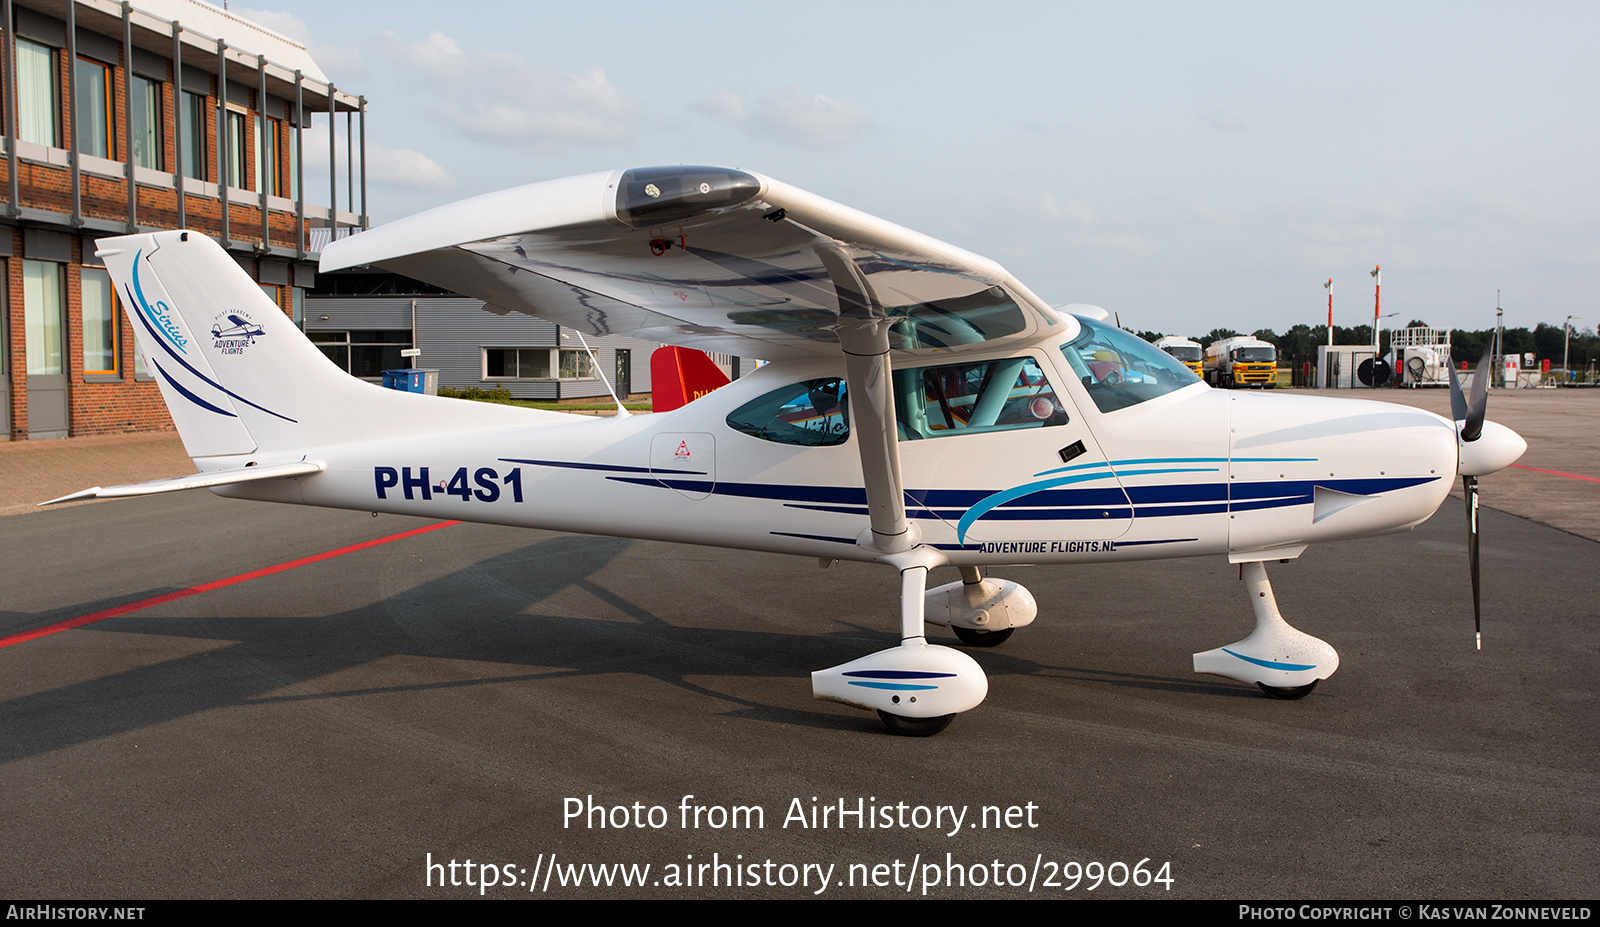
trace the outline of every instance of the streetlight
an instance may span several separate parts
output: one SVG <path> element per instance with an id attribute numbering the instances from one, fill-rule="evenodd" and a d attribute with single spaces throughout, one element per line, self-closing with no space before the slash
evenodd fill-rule
<path id="1" fill-rule="evenodd" d="M 1566 318 L 1564 326 L 1563 371 L 1563 379 L 1570 383 L 1572 378 L 1568 365 L 1570 334 L 1572 329 L 1570 323 L 1574 319 L 1583 317 L 1570 314 Z"/>

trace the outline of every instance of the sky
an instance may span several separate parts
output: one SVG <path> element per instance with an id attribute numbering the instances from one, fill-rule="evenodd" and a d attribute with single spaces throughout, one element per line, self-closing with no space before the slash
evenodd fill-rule
<path id="1" fill-rule="evenodd" d="M 337 87 L 368 98 L 369 209 L 374 225 L 478 193 L 597 170 L 677 163 L 725 165 L 760 172 L 996 260 L 1048 303 L 1100 304 L 1127 328 L 1197 336 L 1221 326 L 1247 332 L 1327 322 L 1327 279 L 1332 279 L 1336 325 L 1371 324 L 1374 307 L 1373 267 L 1381 264 L 1384 327 L 1417 319 L 1441 328 L 1492 328 L 1498 291 L 1507 327 L 1600 323 L 1600 54 L 1600 4 L 1350 3 L 835 3 L 560 3 L 256 0 L 229 9 L 302 41 Z M 307 171 L 326 164 L 326 136 L 307 134 Z"/>

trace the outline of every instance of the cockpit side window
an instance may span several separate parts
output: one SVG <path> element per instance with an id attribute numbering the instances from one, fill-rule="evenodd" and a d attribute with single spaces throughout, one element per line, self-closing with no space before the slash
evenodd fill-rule
<path id="1" fill-rule="evenodd" d="M 983 433 L 1066 424 L 1069 415 L 1034 357 L 1027 356 L 957 364 L 894 370 L 893 379 L 896 413 L 901 440 L 916 440 L 953 435 Z"/>
<path id="2" fill-rule="evenodd" d="M 761 439 L 784 444 L 811 447 L 842 445 L 849 439 L 849 428 L 845 381 L 838 378 L 825 378 L 790 384 L 768 392 L 733 411 L 725 420 L 730 428 Z"/>
<path id="3" fill-rule="evenodd" d="M 1081 333 L 1062 347 L 1063 355 L 1101 412 L 1113 412 L 1199 382 L 1199 378 L 1183 363 L 1139 338 L 1112 326 L 1080 317 Z"/>

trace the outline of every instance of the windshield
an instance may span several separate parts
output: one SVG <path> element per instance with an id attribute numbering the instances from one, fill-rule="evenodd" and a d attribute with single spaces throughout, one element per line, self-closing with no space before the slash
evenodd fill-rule
<path id="1" fill-rule="evenodd" d="M 1236 349 L 1230 353 L 1234 362 L 1269 363 L 1275 361 L 1275 350 L 1270 347 L 1247 347 Z"/>
<path id="2" fill-rule="evenodd" d="M 1199 382 L 1198 377 L 1179 360 L 1129 333 L 1103 323 L 1079 317 L 1082 330 L 1078 336 L 1062 347 L 1063 355 L 1101 412 L 1113 412 Z"/>
<path id="3" fill-rule="evenodd" d="M 1199 362 L 1201 359 L 1201 349 L 1197 346 L 1168 346 L 1162 349 L 1172 356 L 1182 361 L 1193 362 Z"/>

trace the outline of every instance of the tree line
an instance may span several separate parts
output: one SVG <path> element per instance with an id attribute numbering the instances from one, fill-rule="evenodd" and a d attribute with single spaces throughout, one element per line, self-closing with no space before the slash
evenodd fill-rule
<path id="1" fill-rule="evenodd" d="M 1561 367 L 1564 343 L 1562 326 L 1539 323 L 1532 330 L 1522 327 L 1504 329 L 1502 333 L 1502 354 L 1534 354 L 1537 360 L 1550 360 L 1553 367 Z M 1280 335 L 1271 329 L 1256 330 L 1251 336 L 1275 345 L 1281 360 L 1303 355 L 1315 356 L 1318 346 L 1328 344 L 1328 326 L 1296 324 Z M 1476 366 L 1495 336 L 1493 328 L 1476 331 L 1452 328 L 1450 335 L 1453 362 L 1458 366 L 1463 362 Z M 1588 369 L 1600 361 L 1600 331 L 1575 326 L 1567 343 L 1569 369 Z M 1333 343 L 1341 345 L 1371 345 L 1372 325 L 1345 327 L 1335 325 Z M 1218 340 L 1244 334 L 1227 328 L 1217 328 L 1202 336 L 1187 336 L 1205 347 Z M 1390 330 L 1384 328 L 1380 333 L 1381 352 L 1389 351 Z M 1152 342 L 1164 334 L 1159 332 L 1140 331 L 1137 336 Z M 1405 327 L 1427 327 L 1427 323 L 1414 319 Z"/>

